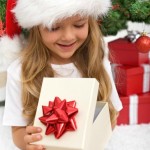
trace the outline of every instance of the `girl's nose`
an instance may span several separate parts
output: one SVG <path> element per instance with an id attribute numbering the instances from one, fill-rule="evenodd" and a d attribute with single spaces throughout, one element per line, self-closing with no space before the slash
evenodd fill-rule
<path id="1" fill-rule="evenodd" d="M 74 40 L 75 36 L 74 31 L 73 33 L 73 29 L 68 27 L 69 28 L 65 28 L 63 31 L 63 33 L 61 39 L 64 41 L 70 41 Z"/>

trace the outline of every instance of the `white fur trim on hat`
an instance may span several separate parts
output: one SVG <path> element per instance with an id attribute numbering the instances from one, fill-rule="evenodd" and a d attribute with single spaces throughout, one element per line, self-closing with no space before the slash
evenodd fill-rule
<path id="1" fill-rule="evenodd" d="M 41 24 L 45 26 L 50 27 L 58 20 L 73 16 L 74 15 L 79 14 L 82 16 L 92 16 L 96 18 L 97 18 L 100 16 L 105 15 L 111 6 L 111 0 L 17 0 L 17 3 L 15 7 L 12 11 L 13 11 L 19 24 L 22 28 L 30 28 Z"/>
<path id="2" fill-rule="evenodd" d="M 2 72 L 6 71 L 11 62 L 15 60 L 18 57 L 18 53 L 22 50 L 23 45 L 21 44 L 22 42 L 20 37 L 18 36 L 14 36 L 13 39 L 8 36 L 4 36 L 0 38 L 0 72 Z"/>

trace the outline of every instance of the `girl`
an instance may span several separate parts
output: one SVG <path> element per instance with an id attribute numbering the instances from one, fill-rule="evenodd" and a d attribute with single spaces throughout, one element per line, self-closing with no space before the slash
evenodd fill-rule
<path id="1" fill-rule="evenodd" d="M 104 1 L 100 0 L 82 0 L 78 1 L 74 0 L 37 0 L 39 1 L 31 0 L 18 0 L 13 12 L 20 26 L 24 28 L 28 28 L 30 32 L 28 40 L 22 52 L 20 57 L 9 66 L 8 71 L 7 84 L 6 89 L 7 93 L 6 98 L 6 102 L 4 116 L 4 124 L 7 125 L 12 126 L 13 139 L 16 146 L 23 150 L 45 149 L 42 145 L 34 145 L 30 143 L 43 139 L 40 133 L 42 128 L 32 126 L 37 106 L 43 77 L 78 77 L 95 78 L 100 82 L 98 100 L 108 101 L 109 105 L 112 127 L 113 129 L 116 123 L 117 113 L 122 107 L 122 106 L 116 91 L 112 78 L 110 64 L 107 58 L 101 32 L 100 31 L 96 19 L 106 13 L 111 4 L 109 0 Z"/>

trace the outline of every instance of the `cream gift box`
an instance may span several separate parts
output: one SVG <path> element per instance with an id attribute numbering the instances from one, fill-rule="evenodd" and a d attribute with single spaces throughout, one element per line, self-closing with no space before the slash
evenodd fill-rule
<path id="1" fill-rule="evenodd" d="M 45 146 L 47 150 L 92 150 L 90 149 L 99 150 L 103 150 L 109 139 L 111 135 L 112 130 L 111 129 L 109 112 L 107 103 L 101 102 L 97 102 L 97 96 L 99 84 L 96 79 L 92 78 L 44 78 L 39 99 L 38 107 L 37 110 L 34 123 L 34 126 L 39 126 L 43 129 L 42 133 L 43 139 L 33 144 L 41 144 Z M 64 134 L 57 140 L 54 135 L 55 134 L 45 135 L 46 126 L 40 122 L 39 117 L 43 116 L 42 105 L 47 106 L 49 101 L 52 101 L 57 95 L 61 99 L 66 99 L 67 101 L 76 100 L 76 106 L 79 111 L 75 117 L 77 125 L 77 130 L 73 131 L 68 131 Z"/>

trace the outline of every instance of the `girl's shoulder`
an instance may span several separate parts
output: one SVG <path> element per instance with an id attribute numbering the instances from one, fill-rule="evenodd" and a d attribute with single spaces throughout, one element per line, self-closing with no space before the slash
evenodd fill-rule
<path id="1" fill-rule="evenodd" d="M 17 80 L 20 80 L 21 70 L 21 61 L 19 57 L 18 59 L 14 60 L 9 66 L 7 70 L 8 77 L 9 76 L 10 76 Z"/>

